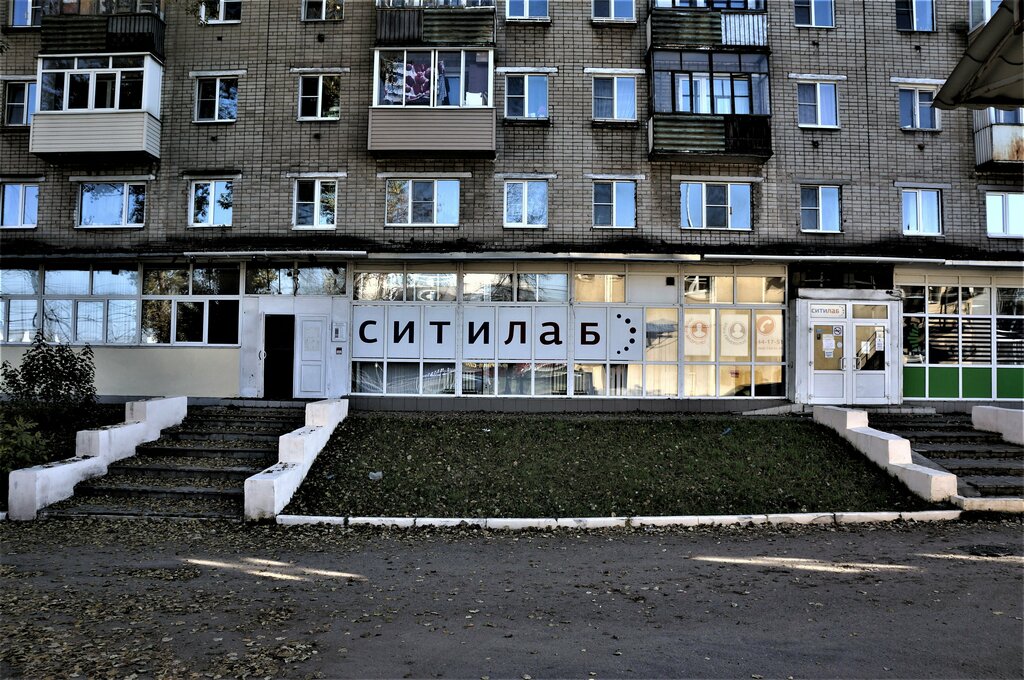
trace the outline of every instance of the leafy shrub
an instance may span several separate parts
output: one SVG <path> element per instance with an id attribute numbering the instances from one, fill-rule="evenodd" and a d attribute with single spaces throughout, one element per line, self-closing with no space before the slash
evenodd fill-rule
<path id="1" fill-rule="evenodd" d="M 46 344 L 41 332 L 37 332 L 31 347 L 24 355 L 18 368 L 5 360 L 0 367 L 3 388 L 12 402 L 21 407 L 43 405 L 73 410 L 87 408 L 96 402 L 95 373 L 92 348 L 87 345 L 77 354 L 68 344 Z"/>
<path id="2" fill-rule="evenodd" d="M 0 412 L 0 475 L 5 476 L 10 472 L 14 470 L 47 462 L 50 444 L 47 438 L 37 430 L 37 424 L 20 415 L 10 415 Z"/>

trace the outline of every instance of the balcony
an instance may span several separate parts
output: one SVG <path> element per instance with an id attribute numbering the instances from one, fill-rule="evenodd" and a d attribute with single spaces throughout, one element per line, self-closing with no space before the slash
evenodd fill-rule
<path id="1" fill-rule="evenodd" d="M 763 4 L 752 0 L 748 6 L 762 9 L 749 10 L 719 9 L 715 7 L 693 7 L 669 0 L 654 0 L 646 25 L 648 48 L 720 45 L 768 47 L 767 14 L 763 9 Z"/>
<path id="2" fill-rule="evenodd" d="M 496 150 L 496 118 L 494 109 L 486 107 L 442 108 L 408 107 L 371 107 L 369 113 L 368 150 L 377 157 L 493 158 Z"/>
<path id="3" fill-rule="evenodd" d="M 655 114 L 648 122 L 649 156 L 651 160 L 678 161 L 688 159 L 726 163 L 763 163 L 772 156 L 771 133 L 771 118 L 767 115 L 717 115 L 672 113 L 668 114 Z"/>
<path id="4" fill-rule="evenodd" d="M 148 111 L 84 110 L 80 111 L 42 111 L 34 113 L 31 125 L 30 152 L 52 162 L 80 160 L 88 155 L 93 160 L 115 164 L 138 162 L 145 163 L 160 159 L 161 124 L 158 118 Z"/>
<path id="5" fill-rule="evenodd" d="M 973 112 L 974 120 L 974 133 L 977 169 L 983 171 L 1009 171 L 1017 173 L 1024 169 L 1024 125 L 1017 122 L 997 122 L 1006 114 L 998 114 L 992 108 Z M 1016 120 L 1021 120 L 1018 113 Z"/>
<path id="6" fill-rule="evenodd" d="M 376 0 L 376 40 L 378 46 L 455 45 L 479 45 L 490 46 L 495 44 L 495 0 Z"/>
<path id="7" fill-rule="evenodd" d="M 41 19 L 41 45 L 40 54 L 99 54 L 106 53 L 147 52 L 162 59 L 164 55 L 165 24 L 157 14 L 147 13 L 99 15 L 67 14 L 44 15 Z"/>

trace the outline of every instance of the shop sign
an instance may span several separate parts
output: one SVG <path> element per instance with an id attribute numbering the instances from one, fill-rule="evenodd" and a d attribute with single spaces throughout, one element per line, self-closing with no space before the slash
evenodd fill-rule
<path id="1" fill-rule="evenodd" d="M 809 308 L 810 316 L 816 318 L 845 318 L 847 314 L 846 311 L 846 305 L 842 304 L 828 303 L 810 303 Z"/>

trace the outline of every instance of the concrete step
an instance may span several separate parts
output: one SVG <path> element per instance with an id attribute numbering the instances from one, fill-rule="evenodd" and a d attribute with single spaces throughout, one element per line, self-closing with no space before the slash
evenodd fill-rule
<path id="1" fill-rule="evenodd" d="M 147 497 L 161 499 L 173 499 L 185 497 L 196 499 L 220 499 L 235 498 L 241 501 L 244 495 L 242 488 L 232 489 L 216 489 L 207 487 L 181 486 L 120 485 L 99 483 L 86 485 L 84 483 L 75 488 L 75 494 L 82 497 L 93 496 Z"/>
<path id="2" fill-rule="evenodd" d="M 884 431 L 915 441 L 955 442 L 999 443 L 1003 441 L 999 435 L 971 430 L 950 429 L 946 430 L 923 430 L 900 428 L 892 428 Z"/>
<path id="3" fill-rule="evenodd" d="M 137 497 L 106 494 L 102 495 L 76 496 L 41 510 L 39 516 L 54 518 L 75 517 L 120 518 L 211 519 L 241 521 L 243 516 L 243 507 L 241 499 L 235 497 L 219 498 L 199 498 L 183 496 L 173 497 L 159 497 L 149 496 Z"/>
<path id="4" fill-rule="evenodd" d="M 973 430 L 971 419 L 950 419 L 946 418 L 940 419 L 910 419 L 900 418 L 896 419 L 872 417 L 868 418 L 870 426 L 878 429 L 895 428 L 906 430 L 956 431 L 963 430 Z"/>
<path id="5" fill-rule="evenodd" d="M 221 429 L 200 429 L 168 429 L 163 431 L 162 436 L 173 441 L 235 441 L 276 442 L 284 431 L 278 432 L 274 430 L 244 431 Z"/>
<path id="6" fill-rule="evenodd" d="M 1014 476 L 1003 476 L 988 475 L 984 476 L 970 476 L 962 477 L 963 481 L 977 489 L 981 496 L 985 497 L 1000 496 L 1024 497 L 1024 477 Z"/>
<path id="7" fill-rule="evenodd" d="M 183 457 L 243 460 L 271 464 L 277 460 L 277 447 L 275 442 L 272 446 L 260 446 L 256 445 L 242 446 L 217 446 L 207 442 L 182 442 L 177 445 L 155 442 L 136 447 L 136 456 L 159 457 Z"/>
<path id="8" fill-rule="evenodd" d="M 138 473 L 155 477 L 172 478 L 204 477 L 211 479 L 231 481 L 242 484 L 246 478 L 258 473 L 267 466 L 236 466 L 183 465 L 175 463 L 168 463 L 166 459 L 160 459 L 162 463 L 138 464 L 131 464 L 117 463 L 110 466 L 108 474 L 115 474 Z"/>
<path id="9" fill-rule="evenodd" d="M 932 458 L 934 462 L 949 471 L 960 476 L 1024 476 L 1024 460 L 1018 459 L 991 459 L 987 460 L 954 458 Z"/>
<path id="10" fill-rule="evenodd" d="M 929 457 L 989 459 L 996 458 L 1019 458 L 1024 456 L 1024 451 L 1022 447 L 1006 443 L 990 443 L 974 444 L 967 442 L 945 442 L 941 443 L 923 442 L 916 442 L 912 444 L 912 449 L 916 452 Z"/>

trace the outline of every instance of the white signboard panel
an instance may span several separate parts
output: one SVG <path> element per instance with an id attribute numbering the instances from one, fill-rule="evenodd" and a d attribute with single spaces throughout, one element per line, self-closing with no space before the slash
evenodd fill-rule
<path id="1" fill-rule="evenodd" d="M 422 332 L 420 325 L 420 306 L 389 306 L 387 317 L 386 342 L 388 358 L 420 358 L 420 339 Z"/>
<path id="2" fill-rule="evenodd" d="M 360 305 L 353 308 L 353 336 L 352 355 L 354 359 L 379 359 L 384 357 L 385 308 L 381 306 L 364 306 Z"/>
<path id="3" fill-rule="evenodd" d="M 423 340 L 423 357 L 427 359 L 441 359 L 454 360 L 456 353 L 456 310 L 454 306 L 428 306 L 423 309 L 423 328 L 421 333 Z"/>
<path id="4" fill-rule="evenodd" d="M 495 338 L 495 309 L 491 307 L 468 306 L 463 307 L 462 352 L 463 358 L 467 360 L 494 360 L 497 340 Z"/>
<path id="5" fill-rule="evenodd" d="M 608 333 L 608 353 L 611 361 L 641 361 L 643 357 L 643 308 L 613 308 L 609 310 Z"/>
<path id="6" fill-rule="evenodd" d="M 543 307 L 539 306 L 534 309 L 534 323 L 536 339 L 534 344 L 536 360 L 555 361 L 566 361 L 568 356 L 567 350 L 568 344 L 567 340 L 569 333 L 567 307 Z"/>
<path id="7" fill-rule="evenodd" d="M 532 309 L 528 307 L 499 307 L 497 311 L 498 323 L 496 328 L 495 339 L 497 343 L 499 360 L 531 360 L 531 355 L 533 334 L 532 321 Z"/>
<path id="8" fill-rule="evenodd" d="M 593 307 L 575 307 L 574 312 L 574 326 L 573 330 L 574 342 L 574 355 L 576 360 L 589 361 L 604 361 L 607 357 L 607 308 Z"/>

